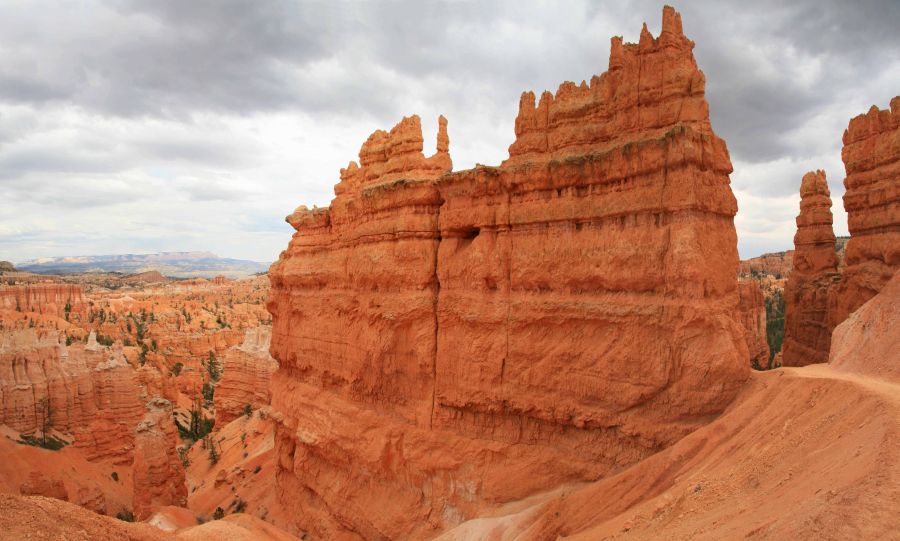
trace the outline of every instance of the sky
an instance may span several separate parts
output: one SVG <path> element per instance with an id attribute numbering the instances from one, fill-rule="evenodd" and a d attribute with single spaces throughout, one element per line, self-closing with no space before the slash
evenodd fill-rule
<path id="1" fill-rule="evenodd" d="M 644 20 L 655 36 L 660 31 L 662 3 L 649 1 L 329 2 L 202 0 L 4 0 L 0 5 L 0 260 L 20 261 L 49 256 L 208 250 L 221 256 L 272 262 L 286 246 L 293 231 L 283 220 L 298 204 L 328 206 L 341 168 L 356 159 L 361 144 L 375 129 L 388 129 L 410 113 L 422 116 L 426 154 L 433 148 L 439 114 L 446 115 L 455 171 L 506 159 L 521 92 L 554 90 L 565 80 L 580 82 L 606 70 L 611 35 L 636 43 Z M 842 203 L 844 170 L 840 155 L 842 134 L 850 119 L 876 105 L 885 109 L 900 88 L 900 0 L 686 1 L 674 5 L 682 14 L 685 34 L 697 43 L 693 53 L 706 76 L 712 127 L 727 143 L 735 170 L 730 179 L 741 210 L 735 219 L 741 257 L 792 248 L 801 176 L 812 169 L 825 169 L 834 202 L 836 235 L 848 234 Z"/>

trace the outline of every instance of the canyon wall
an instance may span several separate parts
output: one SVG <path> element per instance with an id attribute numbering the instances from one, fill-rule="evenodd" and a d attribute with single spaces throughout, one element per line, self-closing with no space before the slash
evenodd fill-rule
<path id="1" fill-rule="evenodd" d="M 83 450 L 90 460 L 112 459 L 119 463 L 130 463 L 133 446 L 133 428 L 144 413 L 134 369 L 125 360 L 120 349 L 99 346 L 95 343 L 67 346 L 54 331 L 39 333 L 33 329 L 0 332 L 0 422 L 21 433 L 39 434 L 45 426 L 59 432 L 74 436 L 74 445 Z"/>
<path id="2" fill-rule="evenodd" d="M 743 277 L 752 277 L 770 275 L 778 279 L 786 279 L 790 274 L 793 267 L 793 250 L 788 250 L 784 252 L 768 253 L 760 256 L 741 261 L 739 273 Z"/>
<path id="3" fill-rule="evenodd" d="M 53 283 L 36 283 L 24 285 L 0 285 L 0 310 L 18 310 L 24 312 L 35 312 L 63 317 L 68 313 L 84 314 L 87 310 L 87 304 L 82 287 L 78 285 Z"/>
<path id="4" fill-rule="evenodd" d="M 247 406 L 255 410 L 270 403 L 271 394 L 269 386 L 272 375 L 279 366 L 269 353 L 271 337 L 271 329 L 268 325 L 246 330 L 244 341 L 241 345 L 229 349 L 222 358 L 222 376 L 216 387 L 214 398 L 216 421 L 216 427 L 222 427 L 232 420 L 244 414 Z"/>
<path id="5" fill-rule="evenodd" d="M 639 45 L 613 38 L 608 72 L 580 85 L 565 82 L 555 94 L 523 94 L 509 159 L 501 165 L 451 173 L 446 119 L 440 118 L 436 154 L 425 158 L 418 116 L 406 118 L 389 133 L 376 131 L 360 149 L 360 161 L 343 169 L 329 209 L 299 208 L 286 219 L 297 231 L 270 271 L 272 290 L 268 307 L 273 316 L 272 354 L 281 365 L 272 380 L 280 499 L 293 505 L 298 526 L 324 538 L 391 538 L 422 535 L 455 525 L 485 509 L 572 481 L 593 480 L 657 452 L 708 421 L 728 405 L 746 379 L 750 363 L 745 333 L 737 317 L 738 302 L 735 200 L 729 186 L 730 161 L 725 143 L 712 132 L 704 92 L 705 81 L 692 56 L 693 43 L 682 34 L 680 16 L 667 6 L 658 39 L 643 29 Z"/>
<path id="6" fill-rule="evenodd" d="M 169 401 L 155 396 L 146 405 L 146 414 L 135 430 L 135 436 L 133 500 L 134 514 L 138 520 L 146 520 L 158 507 L 170 505 L 187 506 L 187 492 L 184 469 L 176 448 L 178 441 L 178 435 L 173 419 L 173 406 Z"/>
<path id="7" fill-rule="evenodd" d="M 840 279 L 835 248 L 835 237 L 832 227 L 831 198 L 824 171 L 808 172 L 802 179 L 800 191 L 800 212 L 796 219 L 797 229 L 794 240 L 793 268 L 785 286 L 785 322 L 783 354 L 783 366 L 800 366 L 828 361 L 832 328 L 829 324 L 828 311 L 829 293 Z"/>
<path id="8" fill-rule="evenodd" d="M 767 339 L 766 312 L 765 297 L 759 283 L 755 280 L 742 279 L 738 281 L 739 305 L 738 309 L 739 317 L 745 331 L 745 337 L 750 357 L 750 365 L 756 369 L 764 369 L 770 366 L 770 351 Z"/>
<path id="9" fill-rule="evenodd" d="M 890 110 L 880 110 L 874 106 L 865 114 L 853 118 L 843 136 L 842 158 L 846 169 L 844 204 L 848 217 L 848 225 L 851 237 L 847 244 L 843 277 L 829 303 L 829 321 L 832 328 L 845 320 L 855 310 L 879 292 L 900 266 L 900 96 L 891 99 Z"/>

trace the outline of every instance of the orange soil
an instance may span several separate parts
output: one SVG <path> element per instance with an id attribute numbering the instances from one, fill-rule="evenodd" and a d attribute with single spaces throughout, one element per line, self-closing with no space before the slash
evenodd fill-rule
<path id="1" fill-rule="evenodd" d="M 900 384 L 840 371 L 826 364 L 755 373 L 742 394 L 722 416 L 663 451 L 611 477 L 590 484 L 573 486 L 506 508 L 492 517 L 470 520 L 439 538 L 445 540 L 481 539 L 500 540 L 527 539 L 740 539 L 900 539 L 900 510 Z"/>
<path id="2" fill-rule="evenodd" d="M 113 539 L 125 541 L 256 541 L 261 540 L 296 541 L 296 538 L 257 518 L 246 515 L 229 516 L 224 519 L 186 528 L 173 533 L 163 531 L 147 524 L 139 523 L 128 523 L 93 513 L 75 505 L 55 499 L 36 496 L 24 497 L 0 493 L 0 539 L 29 539 L 39 541 L 57 541 L 63 539 L 70 541 L 91 541 Z"/>
<path id="3" fill-rule="evenodd" d="M 193 445 L 188 456 L 190 463 L 186 471 L 189 497 L 188 507 L 201 516 L 210 517 L 218 506 L 228 515 L 232 515 L 237 501 L 246 501 L 245 514 L 254 515 L 279 525 L 277 516 L 270 516 L 270 511 L 278 509 L 275 499 L 274 428 L 265 411 L 254 411 L 250 419 L 242 415 L 211 435 L 221 456 L 216 464 L 211 464 L 208 451 L 200 441 Z M 246 435 L 242 442 L 241 435 Z"/>

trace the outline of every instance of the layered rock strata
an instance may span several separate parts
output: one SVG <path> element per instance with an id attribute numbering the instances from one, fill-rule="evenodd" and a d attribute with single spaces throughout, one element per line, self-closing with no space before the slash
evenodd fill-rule
<path id="1" fill-rule="evenodd" d="M 81 285 L 50 283 L 34 283 L 36 284 L 16 285 L 8 286 L 0 285 L 0 310 L 18 310 L 24 312 L 35 312 L 63 317 L 70 313 L 85 314 L 88 306 Z"/>
<path id="2" fill-rule="evenodd" d="M 767 341 L 766 326 L 766 315 L 765 296 L 757 280 L 739 280 L 738 284 L 739 298 L 739 316 L 745 332 L 745 338 L 750 356 L 750 365 L 756 369 L 765 369 L 770 367 L 770 349 Z"/>
<path id="3" fill-rule="evenodd" d="M 87 345 L 67 346 L 54 331 L 39 335 L 34 329 L 0 332 L 0 422 L 23 434 L 39 434 L 46 428 L 73 435 L 75 446 L 81 448 L 90 460 L 111 459 L 121 463 L 130 463 L 133 444 L 133 428 L 142 417 L 144 409 L 139 399 L 140 391 L 133 368 L 125 361 L 121 349 L 98 346 L 95 340 Z"/>
<path id="4" fill-rule="evenodd" d="M 421 535 L 455 525 L 489 506 L 516 500 L 565 482 L 595 479 L 659 451 L 725 409 L 747 377 L 750 361 L 738 310 L 735 200 L 727 178 L 732 169 L 725 143 L 711 131 L 702 75 L 675 10 L 664 8 L 662 34 L 656 39 L 644 28 L 638 45 L 613 38 L 608 72 L 583 84 L 564 83 L 555 94 L 523 94 L 509 158 L 502 165 L 452 173 L 445 119 L 440 119 L 437 152 L 425 158 L 418 117 L 406 118 L 390 132 L 375 132 L 360 150 L 360 161 L 343 169 L 329 209 L 299 208 L 286 220 L 298 231 L 271 270 L 272 354 L 281 365 L 273 380 L 273 405 L 277 412 L 278 489 L 282 500 L 294 502 L 298 525 L 323 537 L 392 538 Z"/>
<path id="5" fill-rule="evenodd" d="M 746 260 L 740 261 L 740 275 L 743 277 L 752 277 L 771 276 L 776 279 L 784 279 L 788 278 L 793 267 L 793 249 L 783 252 L 769 253 Z"/>
<path id="6" fill-rule="evenodd" d="M 853 118 L 843 136 L 842 158 L 846 169 L 844 202 L 851 237 L 847 244 L 843 277 L 830 301 L 829 320 L 832 328 L 843 321 L 854 311 L 880 291 L 900 266 L 900 96 L 891 99 L 890 110 L 880 110 L 874 106 L 865 114 Z"/>
<path id="7" fill-rule="evenodd" d="M 147 412 L 144 418 L 136 427 L 133 475 L 134 479 L 134 492 L 133 501 L 135 517 L 139 520 L 147 519 L 158 507 L 170 505 L 181 506 L 187 505 L 187 493 L 184 468 L 176 450 L 178 435 L 173 419 L 173 406 L 169 401 L 155 396 L 146 405 Z"/>
<path id="8" fill-rule="evenodd" d="M 828 316 L 829 293 L 840 278 L 838 271 L 838 261 L 835 250 L 835 237 L 832 227 L 831 198 L 824 171 L 820 170 L 803 175 L 800 191 L 800 212 L 796 219 L 797 229 L 794 240 L 795 247 L 792 272 L 785 286 L 785 320 L 783 362 L 785 366 L 801 366 L 809 364 L 827 362 L 832 328 Z"/>
<path id="9" fill-rule="evenodd" d="M 251 410 L 255 410 L 270 403 L 271 394 L 269 385 L 272 375 L 279 366 L 269 353 L 269 347 L 271 339 L 271 329 L 268 325 L 246 330 L 244 343 L 228 350 L 222 360 L 223 374 L 217 385 L 214 397 L 216 425 L 221 427 L 246 412 L 248 405 Z"/>

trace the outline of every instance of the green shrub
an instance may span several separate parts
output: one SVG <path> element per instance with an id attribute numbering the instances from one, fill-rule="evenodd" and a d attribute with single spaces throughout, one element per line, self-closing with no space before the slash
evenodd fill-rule
<path id="1" fill-rule="evenodd" d="M 212 404 L 214 396 L 214 386 L 208 383 L 204 383 L 201 390 L 202 395 L 204 399 L 207 404 Z"/>
<path id="2" fill-rule="evenodd" d="M 783 295 L 781 291 L 776 290 L 774 295 L 765 299 L 766 319 L 766 334 L 770 352 L 770 359 L 767 368 L 772 368 L 772 361 L 774 357 L 782 348 L 784 336 L 784 315 L 785 305 Z"/>
<path id="3" fill-rule="evenodd" d="M 207 370 L 209 374 L 210 379 L 214 382 L 220 381 L 221 373 L 221 368 L 214 352 L 210 350 L 208 360 L 206 364 Z"/>
<path id="4" fill-rule="evenodd" d="M 52 436 L 46 436 L 39 438 L 32 435 L 20 435 L 19 443 L 54 451 L 60 450 L 68 444 L 64 441 Z"/>

